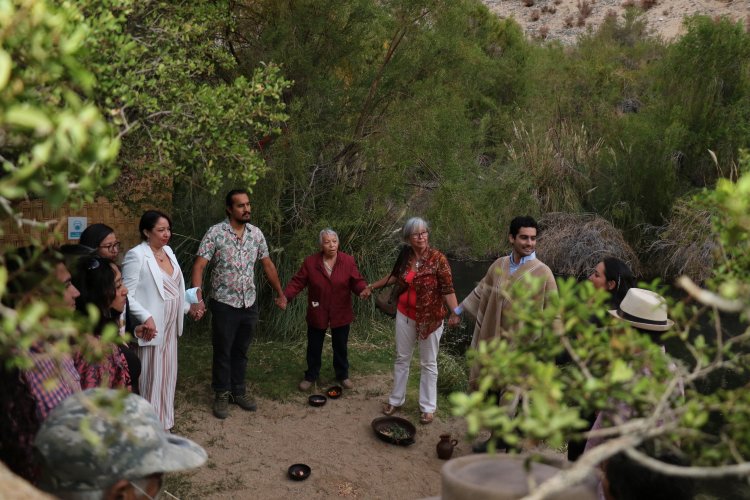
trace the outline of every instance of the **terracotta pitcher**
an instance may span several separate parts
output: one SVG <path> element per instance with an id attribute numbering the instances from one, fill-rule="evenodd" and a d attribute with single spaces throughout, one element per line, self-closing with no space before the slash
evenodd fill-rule
<path id="1" fill-rule="evenodd" d="M 451 458 L 454 448 L 459 442 L 455 439 L 451 439 L 451 434 L 442 434 L 439 441 L 436 446 L 436 451 L 439 459 L 447 460 Z"/>

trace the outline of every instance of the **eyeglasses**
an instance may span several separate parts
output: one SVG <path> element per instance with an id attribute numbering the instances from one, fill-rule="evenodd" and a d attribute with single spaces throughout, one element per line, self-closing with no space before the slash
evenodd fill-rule
<path id="1" fill-rule="evenodd" d="M 426 238 L 428 237 L 429 233 L 428 231 L 421 231 L 423 232 L 416 233 L 412 233 L 410 236 L 410 237 L 415 239 Z"/>
<path id="2" fill-rule="evenodd" d="M 114 251 L 118 251 L 121 247 L 121 242 L 117 241 L 117 242 L 111 244 L 105 245 L 100 245 L 99 248 L 105 249 L 110 252 Z"/>

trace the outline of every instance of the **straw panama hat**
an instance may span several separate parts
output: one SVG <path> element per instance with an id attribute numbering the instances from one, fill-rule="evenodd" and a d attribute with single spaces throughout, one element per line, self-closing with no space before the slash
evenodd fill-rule
<path id="1" fill-rule="evenodd" d="M 629 323 L 634 327 L 645 330 L 661 332 L 669 330 L 674 324 L 673 320 L 668 319 L 666 301 L 662 296 L 654 292 L 648 290 L 637 288 L 630 288 L 622 301 L 618 309 L 609 311 L 610 315 Z"/>

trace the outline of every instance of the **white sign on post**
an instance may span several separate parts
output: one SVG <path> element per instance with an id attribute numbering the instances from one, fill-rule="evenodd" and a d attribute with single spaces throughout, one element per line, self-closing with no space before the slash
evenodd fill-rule
<path id="1" fill-rule="evenodd" d="M 82 231 L 87 227 L 87 217 L 68 217 L 68 234 L 67 238 L 71 240 L 75 240 L 80 239 Z"/>

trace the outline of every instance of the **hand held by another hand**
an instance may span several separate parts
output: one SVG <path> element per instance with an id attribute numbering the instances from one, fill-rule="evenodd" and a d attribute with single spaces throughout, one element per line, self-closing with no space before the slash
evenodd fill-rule
<path id="1" fill-rule="evenodd" d="M 149 318 L 144 324 L 136 326 L 133 333 L 136 338 L 146 341 L 152 341 L 156 336 L 156 329 L 154 326 L 153 328 L 149 326 L 149 321 L 154 325 L 153 319 Z"/>
<path id="2" fill-rule="evenodd" d="M 451 327 L 458 326 L 456 325 L 460 324 L 461 320 L 460 316 L 456 315 L 455 313 L 451 313 L 451 314 L 448 319 L 448 326 Z"/>
<path id="3" fill-rule="evenodd" d="M 195 304 L 191 304 L 189 309 L 188 314 L 193 320 L 198 321 L 202 318 L 205 312 L 205 307 L 202 302 Z"/>
<path id="4" fill-rule="evenodd" d="M 286 296 L 282 295 L 274 299 L 275 305 L 281 309 L 281 310 L 285 310 L 287 306 L 287 301 Z"/>

